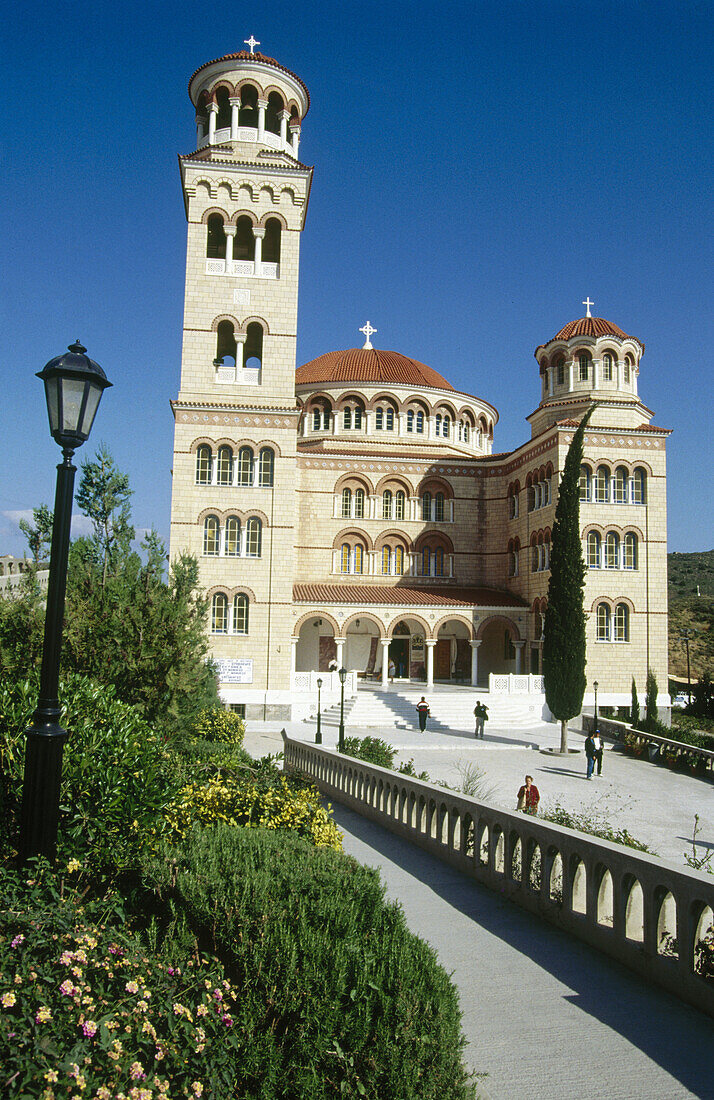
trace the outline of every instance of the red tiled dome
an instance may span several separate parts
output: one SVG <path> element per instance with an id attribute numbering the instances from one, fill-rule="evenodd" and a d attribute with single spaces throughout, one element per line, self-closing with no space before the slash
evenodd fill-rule
<path id="1" fill-rule="evenodd" d="M 258 52 L 252 54 L 248 51 L 238 51 L 207 62 L 198 68 L 192 75 L 188 82 L 189 94 L 193 82 L 197 75 L 209 66 L 225 61 L 253 61 L 272 66 L 288 74 L 302 87 L 307 101 L 306 114 L 309 109 L 310 101 L 309 91 L 301 78 L 274 59 Z"/>
<path id="2" fill-rule="evenodd" d="M 567 340 L 573 337 L 582 336 L 599 337 L 611 335 L 623 339 L 629 339 L 628 335 L 617 326 L 604 318 L 594 317 L 584 317 L 571 322 L 558 332 L 552 339 L 560 339 Z"/>
<path id="3" fill-rule="evenodd" d="M 301 385 L 334 382 L 365 382 L 383 384 L 402 384 L 453 391 L 453 386 L 436 371 L 422 363 L 396 352 L 379 349 L 352 349 L 328 352 L 299 367 L 296 372 L 296 385 Z"/>

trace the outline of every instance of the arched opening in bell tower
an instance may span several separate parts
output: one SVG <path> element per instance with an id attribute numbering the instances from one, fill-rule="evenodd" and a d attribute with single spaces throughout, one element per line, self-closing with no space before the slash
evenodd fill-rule
<path id="1" fill-rule="evenodd" d="M 229 100 L 229 92 L 227 88 L 223 86 L 218 89 L 216 93 L 216 100 L 218 107 L 216 123 L 216 129 L 229 129 L 231 125 L 231 106 Z"/>
<path id="2" fill-rule="evenodd" d="M 217 329 L 217 359 L 222 360 L 225 367 L 235 367 L 237 352 L 237 344 L 235 336 L 233 323 L 224 319 L 224 321 L 219 322 Z"/>
<path id="3" fill-rule="evenodd" d="M 276 92 L 271 92 L 268 97 L 268 103 L 266 113 L 265 129 L 270 132 L 279 135 L 280 133 L 280 114 L 285 109 L 282 97 Z"/>
<path id="4" fill-rule="evenodd" d="M 280 264 L 280 258 L 281 234 L 282 226 L 277 218 L 269 218 L 265 224 L 265 235 L 262 248 L 262 258 L 264 262 Z"/>
<path id="5" fill-rule="evenodd" d="M 216 258 L 225 259 L 226 255 L 226 237 L 223 218 L 220 214 L 214 213 L 209 216 L 207 224 L 207 258 Z"/>
<path id="6" fill-rule="evenodd" d="M 254 128 L 258 128 L 258 91 L 253 85 L 247 84 L 241 88 L 240 93 L 241 105 L 239 113 L 239 125 Z"/>
<path id="7" fill-rule="evenodd" d="M 259 369 L 262 367 L 263 349 L 263 327 L 257 322 L 251 322 L 247 327 L 247 335 L 244 352 L 245 356 L 244 366 L 249 369 Z"/>
<path id="8" fill-rule="evenodd" d="M 253 261 L 255 256 L 255 238 L 253 232 L 253 225 L 251 219 L 245 215 L 238 218 L 236 225 L 236 234 L 234 244 L 234 257 L 236 260 Z"/>

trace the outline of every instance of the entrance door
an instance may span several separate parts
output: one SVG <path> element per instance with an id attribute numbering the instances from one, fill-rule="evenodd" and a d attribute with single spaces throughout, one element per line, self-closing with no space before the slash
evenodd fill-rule
<path id="1" fill-rule="evenodd" d="M 437 641 L 435 649 L 435 656 L 434 679 L 447 680 L 451 678 L 451 643 L 449 639 L 441 639 Z"/>
<path id="2" fill-rule="evenodd" d="M 389 646 L 389 660 L 393 661 L 395 666 L 395 676 L 398 678 L 409 678 L 409 656 L 410 638 L 393 638 Z"/>

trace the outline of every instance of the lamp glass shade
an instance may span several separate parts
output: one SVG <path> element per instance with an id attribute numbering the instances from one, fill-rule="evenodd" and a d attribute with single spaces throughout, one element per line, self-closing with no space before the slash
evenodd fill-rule
<path id="1" fill-rule="evenodd" d="M 317 678 L 316 682 L 318 689 L 321 689 L 323 682 L 322 678 Z"/>
<path id="2" fill-rule="evenodd" d="M 85 442 L 89 436 L 103 390 L 111 385 L 101 368 L 84 354 L 86 349 L 78 342 L 68 348 L 68 353 L 50 361 L 38 375 L 44 383 L 51 434 L 59 445 L 73 449 Z"/>
<path id="3" fill-rule="evenodd" d="M 347 676 L 347 671 L 344 667 L 339 669 L 338 674 L 341 684 L 345 683 Z"/>

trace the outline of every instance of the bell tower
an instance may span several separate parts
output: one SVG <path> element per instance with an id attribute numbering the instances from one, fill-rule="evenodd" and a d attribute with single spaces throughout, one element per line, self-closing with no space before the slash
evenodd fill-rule
<path id="1" fill-rule="evenodd" d="M 178 399 L 172 403 L 175 421 L 171 530 L 171 558 L 186 550 L 199 559 L 201 582 L 209 598 L 211 647 L 219 666 L 221 683 L 244 683 L 243 698 L 251 698 L 249 713 L 282 716 L 271 704 L 278 686 L 289 686 L 290 653 L 274 609 L 292 603 L 297 418 L 295 375 L 300 235 L 305 222 L 313 170 L 298 160 L 302 121 L 309 108 L 309 93 L 301 79 L 274 59 L 255 51 L 260 44 L 251 36 L 245 49 L 205 63 L 190 77 L 188 92 L 195 111 L 196 150 L 178 158 L 188 227 L 181 377 Z"/>

